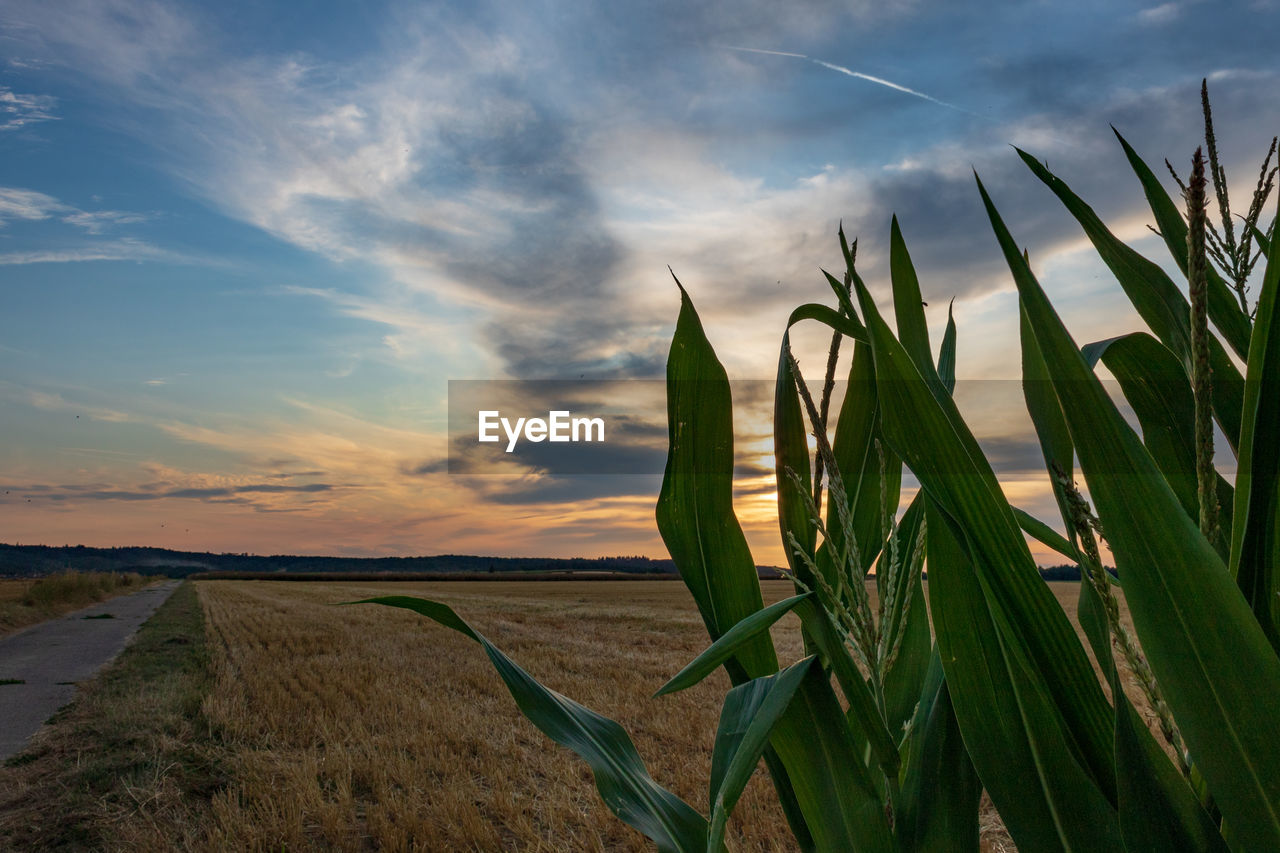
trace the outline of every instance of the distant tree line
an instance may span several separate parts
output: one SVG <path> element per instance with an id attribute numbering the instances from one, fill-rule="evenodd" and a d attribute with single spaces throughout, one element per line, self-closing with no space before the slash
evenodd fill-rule
<path id="1" fill-rule="evenodd" d="M 35 577 L 66 571 L 137 572 L 141 574 L 180 577 L 203 572 L 268 572 L 426 573 L 595 572 L 650 574 L 676 574 L 672 560 L 656 560 L 641 556 L 585 558 L 500 557 L 462 555 L 364 558 L 195 552 L 146 547 L 97 548 L 82 546 L 0 545 L 0 577 Z"/>

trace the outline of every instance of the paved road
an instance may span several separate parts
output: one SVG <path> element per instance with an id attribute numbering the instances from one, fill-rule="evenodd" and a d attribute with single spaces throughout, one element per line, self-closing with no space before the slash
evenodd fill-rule
<path id="1" fill-rule="evenodd" d="M 138 592 L 104 601 L 70 614 L 35 625 L 0 640 L 0 761 L 17 753 L 52 714 L 72 700 L 77 682 L 89 679 L 124 648 L 137 630 L 179 585 L 180 581 L 170 581 Z M 26 683 L 3 684 L 4 679 L 17 679 Z M 104 613 L 114 618 L 85 618 Z"/>

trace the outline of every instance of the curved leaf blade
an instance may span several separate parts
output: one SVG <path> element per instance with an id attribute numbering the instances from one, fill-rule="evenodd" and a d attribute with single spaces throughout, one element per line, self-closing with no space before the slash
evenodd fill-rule
<path id="1" fill-rule="evenodd" d="M 768 743 L 770 735 L 792 700 L 814 661 L 812 656 L 784 669 L 775 675 L 753 680 L 734 688 L 726 697 L 713 750 L 713 768 L 710 791 L 711 823 L 707 849 L 715 852 L 722 848 L 727 821 L 755 770 Z"/>
<path id="2" fill-rule="evenodd" d="M 690 806 L 656 783 L 649 775 L 629 736 L 619 724 L 552 690 L 546 688 L 444 604 L 410 596 L 385 596 L 351 603 L 370 603 L 412 610 L 479 642 L 524 715 L 548 737 L 576 753 L 590 765 L 602 800 L 621 819 L 654 841 L 662 851 L 678 853 L 701 853 L 707 849 L 707 821 Z"/>

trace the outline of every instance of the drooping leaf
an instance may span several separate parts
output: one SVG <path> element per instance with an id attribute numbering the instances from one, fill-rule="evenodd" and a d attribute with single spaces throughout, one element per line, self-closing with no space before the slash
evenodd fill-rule
<path id="1" fill-rule="evenodd" d="M 410 596 L 386 596 L 352 603 L 372 603 L 412 610 L 479 642 L 524 715 L 547 736 L 581 756 L 591 768 L 602 800 L 621 819 L 655 842 L 660 850 L 681 853 L 703 853 L 707 848 L 707 821 L 691 807 L 656 783 L 649 775 L 629 736 L 617 723 L 542 685 L 444 604 Z"/>
<path id="2" fill-rule="evenodd" d="M 1280 692 L 1280 662 L 1216 551 L 1186 514 L 1158 467 L 1101 386 L 1053 309 L 979 181 L 980 191 L 1051 376 L 1122 581 L 1135 628 L 1152 668 L 1190 750 L 1234 836 L 1249 849 L 1280 849 L 1280 741 L 1274 737 L 1273 703 Z"/>

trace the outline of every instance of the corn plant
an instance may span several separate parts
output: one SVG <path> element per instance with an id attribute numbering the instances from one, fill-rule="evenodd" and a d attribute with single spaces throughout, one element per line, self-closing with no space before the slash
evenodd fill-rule
<path id="1" fill-rule="evenodd" d="M 976 851 L 979 795 L 986 790 L 1019 848 L 1031 851 L 1280 850 L 1280 600 L 1280 448 L 1274 440 L 1280 412 L 1280 249 L 1252 219 L 1248 232 L 1267 258 L 1256 307 L 1249 312 L 1242 279 L 1229 285 L 1206 261 L 1205 167 L 1198 155 L 1181 209 L 1130 145 L 1117 134 L 1191 297 L 1158 266 L 1117 239 L 1068 185 L 1025 151 L 1017 154 L 1077 220 L 1149 329 L 1080 347 L 1066 330 L 980 180 L 978 190 L 1019 294 L 1023 388 L 1066 535 L 1010 504 L 953 399 L 957 334 L 951 318 L 935 358 L 916 274 L 898 220 L 890 228 L 890 278 L 896 330 L 890 328 L 856 269 L 856 248 L 840 233 L 843 275 L 826 274 L 836 305 L 805 304 L 791 313 L 779 350 L 773 421 L 780 530 L 797 594 L 765 608 L 752 556 L 732 506 L 733 426 L 728 380 L 685 289 L 667 365 L 669 453 L 657 510 L 657 525 L 713 642 L 658 693 L 685 689 L 723 666 L 731 680 L 714 742 L 707 816 L 654 782 L 621 726 L 542 686 L 445 605 L 405 596 L 372 600 L 415 610 L 478 641 L 530 721 L 588 762 L 607 807 L 666 851 L 721 851 L 728 819 L 750 776 L 763 759 L 800 849 L 827 851 Z M 1028 534 L 1080 565 L 1083 645 L 1032 560 Z M 834 334 L 817 401 L 790 349 L 791 328 L 801 322 L 822 324 Z M 784 666 L 768 631 L 787 612 L 801 619 L 806 657 Z M 1122 690 L 1117 656 L 1129 667 L 1158 718 L 1160 744 Z M 845 394 L 832 425 L 829 407 L 842 339 L 854 342 Z M 1093 371 L 1100 361 L 1114 375 L 1142 433 L 1130 426 Z M 1213 423 L 1237 462 L 1234 485 L 1213 469 Z M 921 484 L 911 501 L 900 506 L 904 469 Z M 1120 621 L 1117 588 L 1129 605 L 1136 637 Z M 1118 581 L 1102 563 L 1100 539 L 1113 555 Z"/>

